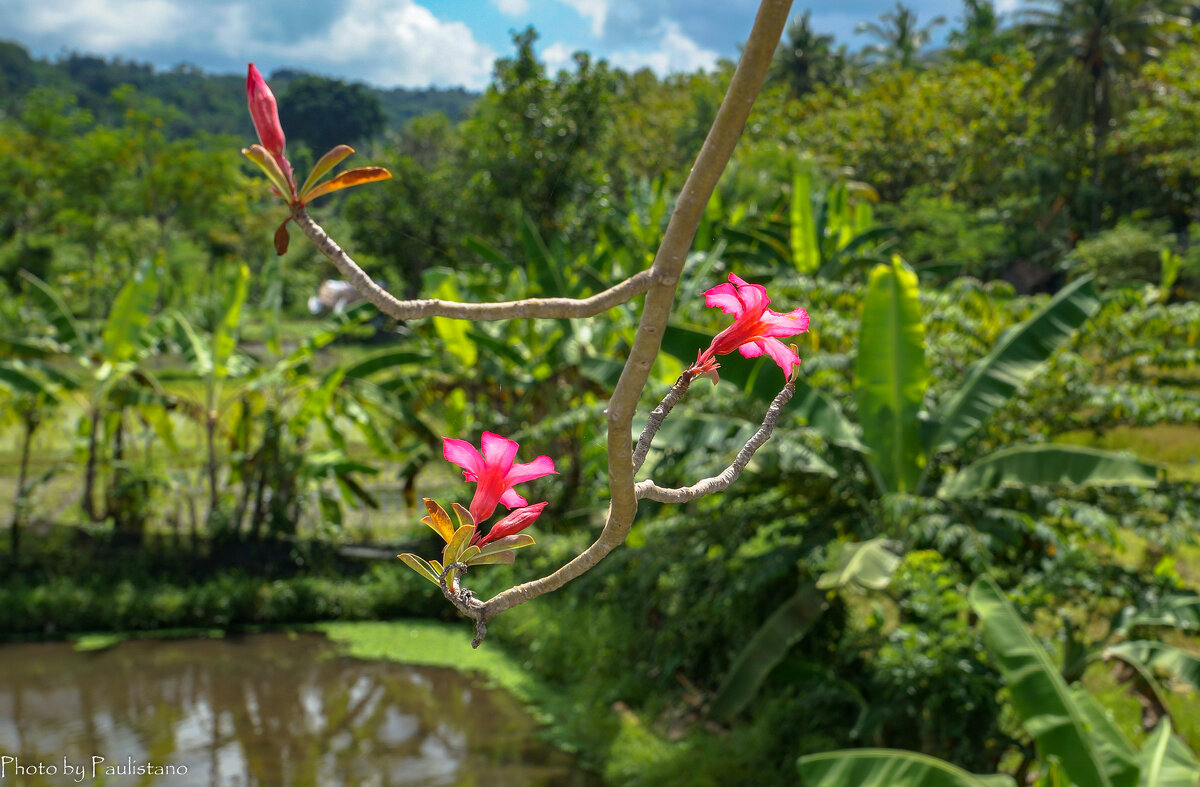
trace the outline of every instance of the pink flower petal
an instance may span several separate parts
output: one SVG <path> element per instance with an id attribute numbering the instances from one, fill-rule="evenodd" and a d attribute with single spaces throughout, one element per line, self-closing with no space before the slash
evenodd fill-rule
<path id="1" fill-rule="evenodd" d="M 743 304 L 737 296 L 737 292 L 731 284 L 723 283 L 704 292 L 707 306 L 721 309 L 724 313 L 739 317 L 744 310 Z"/>
<path id="2" fill-rule="evenodd" d="M 744 306 L 746 314 L 751 314 L 757 317 L 763 313 L 770 301 L 765 288 L 761 285 L 751 284 L 742 280 L 734 274 L 730 274 L 730 280 L 738 283 L 738 296 Z"/>
<path id="3" fill-rule="evenodd" d="M 510 487 L 504 493 L 499 499 L 499 503 L 511 510 L 527 505 L 527 500 Z M 491 512 L 487 514 L 490 516 Z"/>
<path id="4" fill-rule="evenodd" d="M 505 477 L 506 484 L 513 485 L 549 475 L 558 473 L 552 459 L 547 456 L 543 455 L 528 463 L 515 463 Z"/>
<path id="5" fill-rule="evenodd" d="M 765 337 L 779 337 L 792 336 L 807 331 L 809 327 L 809 318 L 807 312 L 803 309 L 797 309 L 789 313 L 781 314 L 769 310 L 759 319 L 762 326 L 761 335 Z"/>
<path id="6" fill-rule="evenodd" d="M 801 362 L 798 355 L 776 338 L 764 338 L 761 343 L 766 352 L 781 368 L 786 378 L 790 377 L 793 367 Z"/>
<path id="7" fill-rule="evenodd" d="M 444 447 L 443 451 L 445 459 L 457 465 L 463 469 L 468 481 L 477 481 L 485 469 L 484 460 L 477 449 L 465 440 L 450 438 L 444 438 Z"/>
<path id="8" fill-rule="evenodd" d="M 481 439 L 482 453 L 486 464 L 494 468 L 502 468 L 501 475 L 505 474 L 511 466 L 519 447 L 517 442 L 493 433 L 484 431 Z"/>
<path id="9" fill-rule="evenodd" d="M 743 344 L 738 347 L 738 351 L 746 358 L 752 358 L 761 356 L 764 351 L 761 341 L 755 339 L 755 341 Z"/>

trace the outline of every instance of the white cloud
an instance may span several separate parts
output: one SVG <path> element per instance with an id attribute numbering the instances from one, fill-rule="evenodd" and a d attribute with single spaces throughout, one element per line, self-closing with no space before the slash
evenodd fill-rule
<path id="1" fill-rule="evenodd" d="M 0 31 L 45 53 L 66 49 L 136 60 L 149 60 L 164 68 L 186 60 L 208 68 L 239 70 L 253 60 L 266 72 L 281 67 L 291 67 L 387 87 L 463 86 L 477 90 L 487 85 L 497 52 L 476 40 L 467 24 L 442 20 L 415 0 L 343 0 L 323 6 L 320 16 L 280 18 L 283 0 L 13 0 L 0 0 Z M 524 4 L 527 0 L 501 0 L 509 5 Z"/>
<path id="2" fill-rule="evenodd" d="M 20 26 L 33 35 L 64 34 L 69 36 L 73 45 L 83 50 L 100 51 L 111 51 L 135 45 L 149 37 L 169 36 L 191 25 L 185 10 L 169 0 L 59 0 L 59 2 L 17 2 L 15 15 L 20 22 Z M 132 25 L 129 20 L 138 20 Z"/>
<path id="3" fill-rule="evenodd" d="M 580 48 L 570 47 L 561 42 L 556 42 L 542 49 L 540 56 L 547 68 L 548 74 L 554 74 L 561 69 L 568 68 L 572 65 L 572 55 Z"/>
<path id="4" fill-rule="evenodd" d="M 487 83 L 496 53 L 491 48 L 476 41 L 469 28 L 461 22 L 442 22 L 426 8 L 410 0 L 350 0 L 344 13 L 327 29 L 293 43 L 270 47 L 278 59 L 289 59 L 298 66 L 318 71 L 324 68 L 351 75 L 380 86 L 447 85 L 459 84 L 478 89 Z"/>
<path id="5" fill-rule="evenodd" d="M 1016 10 L 1021 4 L 1021 0 L 998 0 L 996 4 L 996 10 L 1001 13 L 1008 13 Z"/>
<path id="6" fill-rule="evenodd" d="M 591 21 L 592 34 L 598 37 L 603 35 L 609 11 L 610 0 L 560 0 L 575 9 L 578 14 Z"/>
<path id="7" fill-rule="evenodd" d="M 628 50 L 615 52 L 609 59 L 615 65 L 630 71 L 646 67 L 661 75 L 671 72 L 683 72 L 688 73 L 701 69 L 709 69 L 715 65 L 719 57 L 717 52 L 700 46 L 682 32 L 678 24 L 674 21 L 664 20 L 660 27 L 660 32 L 656 48 L 646 50 Z"/>
<path id="8" fill-rule="evenodd" d="M 527 13 L 529 9 L 529 4 L 528 0 L 492 0 L 493 3 L 501 13 L 510 16 L 519 16 Z"/>

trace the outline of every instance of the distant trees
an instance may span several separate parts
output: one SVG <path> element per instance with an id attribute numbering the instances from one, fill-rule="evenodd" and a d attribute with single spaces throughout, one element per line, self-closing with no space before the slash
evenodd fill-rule
<path id="1" fill-rule="evenodd" d="M 1099 230 L 1101 216 L 1102 154 L 1125 90 L 1143 63 L 1157 59 L 1173 38 L 1172 25 L 1185 26 L 1187 19 L 1167 12 L 1175 3 L 1162 0 L 1035 0 L 1038 6 L 1023 13 L 1023 28 L 1036 61 L 1026 83 L 1026 92 L 1044 96 L 1054 120 L 1070 131 L 1091 130 L 1090 180 L 1092 189 L 1090 230 Z"/>
<path id="2" fill-rule="evenodd" d="M 799 97 L 811 92 L 819 86 L 840 84 L 847 78 L 848 61 L 845 45 L 836 46 L 833 35 L 818 33 L 811 28 L 811 11 L 806 10 L 802 15 L 791 20 L 786 29 L 773 61 L 770 79 L 787 84 L 793 97 Z"/>
<path id="3" fill-rule="evenodd" d="M 878 22 L 863 22 L 856 26 L 855 33 L 865 33 L 878 41 L 863 48 L 862 55 L 868 63 L 881 63 L 904 69 L 910 69 L 918 66 L 922 58 L 922 51 L 932 42 L 933 29 L 946 23 L 945 17 L 937 16 L 924 26 L 919 26 L 917 12 L 897 1 L 894 10 L 881 15 Z"/>
<path id="4" fill-rule="evenodd" d="M 380 100 L 372 90 L 363 84 L 353 84 L 311 75 L 304 75 L 290 83 L 279 101 L 280 119 L 291 137 L 303 141 L 318 155 L 338 144 L 358 143 L 378 135 L 384 128 L 386 120 Z"/>

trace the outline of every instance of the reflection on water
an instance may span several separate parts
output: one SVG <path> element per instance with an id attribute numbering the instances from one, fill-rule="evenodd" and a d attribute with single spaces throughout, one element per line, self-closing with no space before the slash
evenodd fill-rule
<path id="1" fill-rule="evenodd" d="M 535 724 L 509 694 L 484 689 L 451 670 L 355 660 L 338 655 L 333 644 L 315 635 L 264 634 L 231 639 L 128 642 L 97 653 L 77 653 L 63 644 L 14 644 L 0 649 L 0 785 L 222 785 L 354 785 L 414 785 L 576 786 L 596 783 L 575 771 L 569 757 L 533 739 Z M 124 775 L 130 766 L 143 768 L 142 775 Z M 40 766 L 55 775 L 28 775 Z M 64 776 L 64 764 L 80 771 Z M 122 775 L 104 776 L 107 767 Z M 15 775 L 18 764 L 27 775 Z"/>

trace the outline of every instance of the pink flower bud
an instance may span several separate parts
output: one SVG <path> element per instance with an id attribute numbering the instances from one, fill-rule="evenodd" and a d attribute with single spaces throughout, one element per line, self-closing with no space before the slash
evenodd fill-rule
<path id="1" fill-rule="evenodd" d="M 284 156 L 285 136 L 279 120 L 275 97 L 253 63 L 249 63 L 247 89 L 249 110 L 261 144 L 278 159 Z"/>

